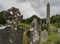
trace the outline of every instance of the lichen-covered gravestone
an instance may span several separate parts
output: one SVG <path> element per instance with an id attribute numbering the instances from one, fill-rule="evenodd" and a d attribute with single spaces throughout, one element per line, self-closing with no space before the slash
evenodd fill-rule
<path id="1" fill-rule="evenodd" d="M 39 44 L 39 30 L 38 32 L 39 29 L 37 27 L 37 20 L 35 18 L 32 22 L 32 29 L 30 29 L 31 34 L 30 37 L 31 41 L 30 39 L 30 44 Z"/>
<path id="2" fill-rule="evenodd" d="M 10 43 L 15 44 L 23 44 L 23 34 L 24 30 L 23 32 L 24 29 L 20 27 L 19 28 L 19 24 L 20 22 L 22 17 L 21 13 L 20 13 L 18 8 L 13 7 L 9 9 L 8 10 L 8 11 L 11 15 L 10 19 L 7 19 L 11 21 L 7 23 L 9 24 L 7 25 L 11 25 L 10 28 L 11 26 L 10 37 Z M 12 42 L 11 43 L 11 41 L 12 41 Z"/>
<path id="3" fill-rule="evenodd" d="M 58 30 L 58 38 L 60 38 L 60 27 Z"/>
<path id="4" fill-rule="evenodd" d="M 48 38 L 48 32 L 45 30 L 41 32 L 41 41 L 43 42 L 47 42 Z"/>
<path id="5" fill-rule="evenodd" d="M 4 44 L 23 44 L 23 35 L 24 29 L 20 27 L 19 27 L 18 23 L 19 24 L 22 16 L 21 15 L 19 11 L 20 10 L 14 7 L 11 8 L 7 10 L 9 11 L 6 11 L 10 14 L 7 14 L 8 16 L 5 16 L 4 15 L 4 19 L 6 17 L 7 24 L 3 30 L 2 32 L 2 29 L 0 33 L 1 37 L 0 35 L 1 39 L 1 43 Z M 13 13 L 10 13 L 11 11 Z M 9 18 L 9 15 L 11 15 L 10 16 Z M 9 28 L 8 26 L 9 24 Z M 7 26 L 7 27 L 6 28 L 6 26 Z M 1 28 L 1 27 L 0 26 L 0 28 Z"/>

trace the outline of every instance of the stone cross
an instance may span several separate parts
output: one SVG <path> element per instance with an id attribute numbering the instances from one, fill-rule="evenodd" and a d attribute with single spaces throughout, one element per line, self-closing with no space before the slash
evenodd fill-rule
<path id="1" fill-rule="evenodd" d="M 14 44 L 15 44 L 16 38 L 15 40 L 16 36 L 16 32 L 18 24 L 20 20 L 19 21 L 20 14 L 19 10 L 16 8 L 13 7 L 7 10 L 9 11 L 11 15 L 11 19 L 10 22 L 8 22 L 11 26 L 11 33 L 10 40 L 9 41 Z"/>
<path id="2" fill-rule="evenodd" d="M 11 28 L 11 31 L 10 31 L 10 40 L 9 40 L 11 44 L 16 44 L 16 39 L 17 37 L 16 36 L 17 29 L 19 29 L 18 25 L 19 24 L 22 16 L 21 13 L 20 13 L 18 8 L 13 7 L 7 10 L 10 13 L 10 19 L 7 20 L 8 25 L 10 25 Z M 21 29 L 23 30 L 21 27 L 20 30 L 19 30 L 21 34 L 22 34 L 21 37 L 22 37 L 23 33 L 21 32 Z M 18 28 L 17 27 L 18 27 Z M 21 38 L 22 39 L 22 38 Z M 22 41 L 22 40 L 21 41 Z M 21 44 L 22 44 L 22 43 Z"/>
<path id="3" fill-rule="evenodd" d="M 1 43 L 0 44 L 23 44 L 23 36 L 24 28 L 23 28 L 18 25 L 20 22 L 22 16 L 21 15 L 19 11 L 20 10 L 14 7 L 11 8 L 7 10 L 8 11 L 4 13 L 7 13 L 4 15 L 7 15 L 3 17 L 6 18 L 7 24 L 3 27 L 5 28 L 1 28 L 4 26 L 0 27 L 0 41 Z M 8 27 L 8 25 L 9 25 L 9 26 Z"/>
<path id="4" fill-rule="evenodd" d="M 31 39 L 30 44 L 39 44 L 39 32 L 37 26 L 37 20 L 35 19 L 33 20 L 31 26 L 32 24 L 32 29 L 30 29 L 31 33 L 30 38 Z"/>

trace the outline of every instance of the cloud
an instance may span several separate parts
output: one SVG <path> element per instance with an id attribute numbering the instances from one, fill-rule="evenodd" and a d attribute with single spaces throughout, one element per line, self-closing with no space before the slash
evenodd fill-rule
<path id="1" fill-rule="evenodd" d="M 22 14 L 23 16 L 24 14 L 24 18 L 27 18 L 33 15 L 34 13 L 35 15 L 35 11 L 34 8 L 32 8 L 30 3 L 28 2 L 24 2 L 26 3 L 23 3 L 19 6 L 21 7 L 20 10 Z"/>
<path id="2" fill-rule="evenodd" d="M 33 9 L 34 9 L 35 12 L 34 14 L 36 14 L 38 16 L 42 18 L 46 17 L 45 11 L 46 11 L 46 7 L 45 6 L 46 4 L 44 4 L 44 0 L 24 0 L 24 1 L 22 0 L 22 3 L 27 2 L 28 1 Z M 21 2 L 20 0 L 18 0 L 17 4 L 19 2 Z M 44 10 L 41 10 L 41 9 L 44 9 Z M 31 10 L 30 12 L 32 12 Z M 46 2 L 45 2 L 46 3 Z M 43 7 L 44 6 L 44 7 Z M 33 15 L 33 14 L 32 14 Z"/>
<path id="3" fill-rule="evenodd" d="M 24 15 L 24 18 L 27 18 L 33 15 L 34 13 L 35 15 L 35 11 L 34 8 L 32 8 L 30 3 L 28 1 L 23 3 L 16 3 L 16 1 L 12 0 L 14 1 L 6 0 L 7 2 L 8 3 L 4 3 L 5 1 L 3 0 L 1 4 L 2 4 L 3 8 L 3 10 L 6 10 L 12 7 L 14 7 L 19 8 L 22 15 Z M 4 4 L 4 5 L 3 7 L 3 2 Z M 0 0 L 0 1 L 1 1 L 2 0 Z"/>
<path id="4" fill-rule="evenodd" d="M 0 11 L 4 10 L 3 9 L 3 7 L 0 3 Z"/>
<path id="5" fill-rule="evenodd" d="M 29 0 L 31 4 L 31 6 L 36 10 L 36 14 L 38 12 L 40 17 L 43 18 L 45 17 L 46 19 L 46 5 L 47 1 L 45 0 L 46 1 L 42 0 L 32 0 L 34 1 L 30 0 Z"/>
<path id="6" fill-rule="evenodd" d="M 51 1 L 51 6 L 60 6 L 59 3 L 60 5 L 60 0 L 53 0 L 55 1 L 51 0 L 50 3 Z"/>
<path id="7" fill-rule="evenodd" d="M 59 13 L 60 9 L 59 7 L 52 6 L 51 9 L 51 17 L 53 15 L 60 14 L 60 11 Z"/>
<path id="8" fill-rule="evenodd" d="M 55 1 L 51 0 L 32 0 L 34 1 L 30 0 L 30 2 L 33 8 L 40 14 L 41 18 L 46 18 L 47 13 L 47 9 L 46 6 L 47 8 L 47 3 L 50 2 L 50 6 L 51 12 L 50 10 L 51 16 L 56 14 L 60 14 L 59 10 L 60 11 L 59 7 L 60 9 L 60 5 L 58 4 L 60 4 L 60 0 L 53 0 Z"/>
<path id="9" fill-rule="evenodd" d="M 49 1 L 51 5 L 51 16 L 56 14 L 60 14 L 60 0 L 53 0 L 55 1 L 51 0 L 0 0 L 0 10 L 6 10 L 12 7 L 13 6 L 20 9 L 21 14 L 24 15 L 24 18 L 27 18 L 33 15 L 34 14 L 35 14 L 39 17 L 42 18 L 46 18 L 46 15 L 47 11 L 46 13 L 47 8 L 46 10 L 47 4 Z"/>
<path id="10" fill-rule="evenodd" d="M 28 1 L 26 0 L 16 0 L 17 3 L 22 3 Z"/>

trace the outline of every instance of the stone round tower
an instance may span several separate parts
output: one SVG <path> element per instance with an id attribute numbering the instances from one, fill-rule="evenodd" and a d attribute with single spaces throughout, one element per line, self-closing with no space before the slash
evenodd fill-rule
<path id="1" fill-rule="evenodd" d="M 49 26 L 50 22 L 50 3 L 48 1 L 47 6 L 47 20 L 46 22 Z"/>

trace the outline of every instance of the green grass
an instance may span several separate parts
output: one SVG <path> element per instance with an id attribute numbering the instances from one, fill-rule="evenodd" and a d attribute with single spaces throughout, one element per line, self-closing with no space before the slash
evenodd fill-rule
<path id="1" fill-rule="evenodd" d="M 30 44 L 30 40 L 27 35 L 26 36 L 27 31 L 25 31 L 23 37 L 23 44 Z"/>
<path id="2" fill-rule="evenodd" d="M 31 28 L 31 25 L 29 24 L 23 23 L 19 23 L 19 26 L 24 28 L 27 29 Z"/>
<path id="3" fill-rule="evenodd" d="M 58 40 L 57 33 L 51 33 L 50 35 L 49 33 L 48 40 L 47 42 L 41 42 L 41 44 L 50 44 L 54 43 Z"/>
<path id="4" fill-rule="evenodd" d="M 52 44 L 52 43 L 56 44 L 60 44 L 60 39 L 58 39 L 57 32 L 51 33 L 50 28 L 48 31 L 48 41 L 46 42 L 41 42 L 40 40 L 40 44 Z M 29 31 L 27 30 L 31 28 L 31 25 L 29 24 L 23 23 L 18 24 L 22 27 L 26 28 L 26 29 L 24 33 L 23 40 L 23 44 L 30 44 L 29 41 L 30 43 L 30 39 L 27 37 L 26 32 Z M 58 29 L 56 26 L 56 31 Z"/>

